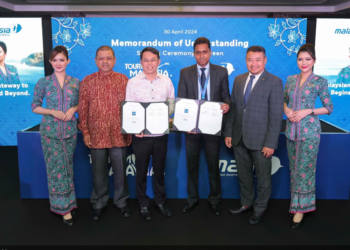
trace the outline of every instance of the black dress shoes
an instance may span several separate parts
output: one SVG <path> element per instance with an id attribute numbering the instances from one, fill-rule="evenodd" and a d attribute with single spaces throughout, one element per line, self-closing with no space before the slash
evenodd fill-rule
<path id="1" fill-rule="evenodd" d="M 214 204 L 209 204 L 212 211 L 215 215 L 219 216 L 221 213 L 221 209 L 219 204 L 213 205 Z"/>
<path id="2" fill-rule="evenodd" d="M 249 224 L 254 225 L 260 223 L 260 221 L 261 221 L 263 217 L 263 213 L 253 212 L 255 213 L 251 216 L 250 216 L 249 220 Z"/>
<path id="3" fill-rule="evenodd" d="M 294 218 L 291 225 L 291 228 L 294 229 L 302 226 L 304 219 L 305 221 L 305 216 L 308 214 L 304 214 L 302 220 L 299 222 L 294 222 Z"/>
<path id="4" fill-rule="evenodd" d="M 228 211 L 232 214 L 241 214 L 254 209 L 253 208 L 252 206 L 242 206 L 240 207 L 232 208 Z"/>
<path id="5" fill-rule="evenodd" d="M 146 221 L 151 221 L 152 219 L 151 214 L 147 206 L 143 207 L 141 207 L 140 214 L 142 218 Z"/>
<path id="6" fill-rule="evenodd" d="M 92 213 L 92 217 L 91 215 L 92 220 L 97 221 L 101 219 L 102 215 L 102 209 L 94 209 Z"/>
<path id="7" fill-rule="evenodd" d="M 198 202 L 194 202 L 196 203 L 186 203 L 186 204 L 183 209 L 182 212 L 184 213 L 188 212 L 192 210 L 194 206 L 198 204 Z"/>
<path id="8" fill-rule="evenodd" d="M 67 219 L 68 220 L 64 219 L 64 216 L 63 219 L 64 224 L 68 225 L 69 226 L 73 226 L 73 218 Z"/>
<path id="9" fill-rule="evenodd" d="M 168 217 L 171 217 L 173 213 L 171 212 L 167 206 L 168 205 L 162 204 L 155 204 L 155 208 L 158 210 L 164 215 Z"/>
<path id="10" fill-rule="evenodd" d="M 292 221 L 291 228 L 294 229 L 298 227 L 301 227 L 303 223 L 303 218 L 300 222 L 296 222 Z"/>
<path id="11" fill-rule="evenodd" d="M 123 217 L 128 218 L 126 217 L 130 217 L 131 214 L 130 211 L 129 207 L 125 206 L 126 207 L 118 208 L 120 209 L 120 213 Z"/>

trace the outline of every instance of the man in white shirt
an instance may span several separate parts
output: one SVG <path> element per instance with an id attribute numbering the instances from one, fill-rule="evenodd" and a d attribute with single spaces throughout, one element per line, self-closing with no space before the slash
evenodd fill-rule
<path id="1" fill-rule="evenodd" d="M 165 191 L 165 184 L 164 175 L 165 161 L 167 152 L 168 134 L 150 135 L 145 136 L 142 132 L 140 135 L 133 135 L 133 139 L 132 143 L 135 156 L 137 173 L 136 177 L 137 197 L 141 208 L 140 212 L 143 219 L 149 221 L 152 219 L 149 207 L 150 199 L 146 194 L 148 166 L 152 155 L 153 177 L 153 186 L 155 206 L 163 215 L 170 217 L 172 213 L 165 203 L 166 196 Z M 126 89 L 126 101 L 145 102 L 169 102 L 169 113 L 172 114 L 174 109 L 174 88 L 171 79 L 164 75 L 159 74 L 157 70 L 161 60 L 157 49 L 151 47 L 147 47 L 142 50 L 140 55 L 143 72 L 129 80 Z"/>

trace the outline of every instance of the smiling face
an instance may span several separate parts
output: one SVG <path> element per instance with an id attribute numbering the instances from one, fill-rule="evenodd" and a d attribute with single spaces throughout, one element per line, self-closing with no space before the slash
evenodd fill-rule
<path id="1" fill-rule="evenodd" d="M 6 57 L 6 54 L 1 46 L 0 47 L 0 63 L 3 63 Z"/>
<path id="2" fill-rule="evenodd" d="M 156 75 L 157 73 L 157 69 L 161 61 L 156 54 L 153 53 L 149 51 L 147 51 L 142 54 L 141 64 L 143 69 L 143 71 L 146 76 L 150 76 L 152 77 Z"/>
<path id="3" fill-rule="evenodd" d="M 315 63 L 315 61 L 308 52 L 300 52 L 297 59 L 297 63 L 298 67 L 301 71 L 302 73 L 306 74 L 310 74 L 312 71 L 313 66 Z"/>
<path id="4" fill-rule="evenodd" d="M 106 74 L 107 74 L 113 71 L 113 67 L 114 67 L 116 62 L 116 58 L 114 56 L 112 51 L 108 49 L 109 50 L 99 50 L 95 59 L 95 62 L 100 71 Z"/>
<path id="5" fill-rule="evenodd" d="M 206 43 L 204 43 L 196 45 L 194 52 L 194 55 L 198 65 L 202 67 L 205 67 L 209 62 L 211 55 L 212 54 L 210 49 Z"/>
<path id="6" fill-rule="evenodd" d="M 69 58 L 67 61 L 67 57 L 62 53 L 58 53 L 53 59 L 54 60 L 50 60 L 50 62 L 53 68 L 56 73 L 61 73 L 65 72 L 66 68 L 70 61 Z"/>
<path id="7" fill-rule="evenodd" d="M 246 56 L 246 60 L 247 68 L 251 74 L 256 75 L 260 74 L 265 69 L 266 61 L 267 63 L 267 58 L 263 52 L 257 52 L 249 51 Z"/>

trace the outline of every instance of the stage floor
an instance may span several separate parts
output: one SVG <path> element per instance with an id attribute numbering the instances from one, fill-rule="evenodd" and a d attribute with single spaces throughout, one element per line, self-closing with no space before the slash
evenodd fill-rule
<path id="1" fill-rule="evenodd" d="M 168 200 L 168 204 L 174 215 L 170 219 L 161 215 L 152 207 L 153 220 L 149 222 L 142 221 L 139 216 L 137 199 L 128 200 L 132 215 L 128 218 L 121 217 L 110 201 L 101 221 L 94 221 L 90 220 L 91 208 L 89 199 L 78 199 L 79 210 L 73 227 L 69 227 L 63 224 L 62 218 L 49 211 L 49 201 L 45 199 L 24 200 L 20 199 L 19 186 L 17 147 L 0 147 L 1 170 L 0 181 L 1 185 L 0 194 L 1 205 L 0 222 L 0 245 L 2 249 L 6 246 L 57 246 L 61 245 L 70 246 L 87 246 L 94 247 L 98 246 L 129 245 L 145 246 L 154 245 L 172 246 L 193 245 L 217 246 L 228 245 L 234 246 L 243 245 L 350 245 L 349 231 L 349 214 L 350 208 L 347 200 L 317 200 L 317 211 L 311 216 L 305 217 L 305 224 L 300 228 L 293 230 L 289 227 L 292 219 L 288 216 L 289 200 L 271 200 L 262 223 L 254 226 L 247 224 L 250 213 L 234 216 L 229 214 L 228 209 L 233 205 L 238 205 L 240 200 L 221 200 L 222 216 L 216 216 L 212 214 L 206 200 L 201 200 L 194 210 L 187 214 L 181 212 L 185 199 L 174 199 Z"/>

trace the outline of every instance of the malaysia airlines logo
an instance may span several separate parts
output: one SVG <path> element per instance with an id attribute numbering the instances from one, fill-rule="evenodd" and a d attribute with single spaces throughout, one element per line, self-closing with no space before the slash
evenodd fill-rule
<path id="1" fill-rule="evenodd" d="M 273 175 L 282 167 L 284 167 L 281 164 L 280 159 L 278 157 L 272 156 L 272 164 L 271 175 Z"/>
<path id="2" fill-rule="evenodd" d="M 221 160 L 219 161 L 220 175 L 223 176 L 229 177 L 232 176 L 238 176 L 238 173 L 235 160 L 231 160 L 229 163 L 227 160 Z M 271 175 L 274 175 L 282 166 L 279 158 L 274 156 L 272 156 L 272 162 Z M 255 167 L 254 165 L 252 171 L 254 171 Z"/>
<path id="3" fill-rule="evenodd" d="M 18 33 L 22 30 L 22 26 L 19 24 L 15 24 L 11 27 L 0 27 L 0 35 L 9 35 L 14 33 Z"/>
<path id="4" fill-rule="evenodd" d="M 335 34 L 350 34 L 350 29 L 348 28 L 346 29 L 335 29 Z"/>
<path id="5" fill-rule="evenodd" d="M 224 67 L 228 70 L 228 75 L 229 75 L 235 70 L 232 64 L 230 63 L 221 63 L 223 66 Z"/>
<path id="6" fill-rule="evenodd" d="M 22 30 L 22 26 L 19 24 L 15 24 L 12 30 L 13 33 L 18 33 Z"/>

